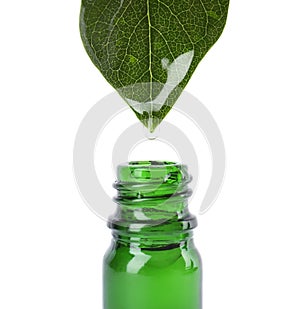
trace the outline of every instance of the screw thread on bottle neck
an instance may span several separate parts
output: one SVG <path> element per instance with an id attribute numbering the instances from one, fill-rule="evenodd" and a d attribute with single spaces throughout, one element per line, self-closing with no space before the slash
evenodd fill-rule
<path id="1" fill-rule="evenodd" d="M 140 161 L 136 162 L 131 162 L 118 166 L 117 176 L 118 178 L 114 185 L 118 192 L 114 200 L 119 205 L 116 212 L 107 225 L 113 230 L 113 236 L 133 239 L 134 237 L 139 238 L 150 239 L 154 241 L 169 243 L 187 238 L 191 234 L 190 230 L 194 228 L 197 224 L 196 219 L 188 210 L 188 199 L 192 192 L 188 187 L 191 177 L 188 172 L 186 166 L 178 163 L 159 161 Z"/>

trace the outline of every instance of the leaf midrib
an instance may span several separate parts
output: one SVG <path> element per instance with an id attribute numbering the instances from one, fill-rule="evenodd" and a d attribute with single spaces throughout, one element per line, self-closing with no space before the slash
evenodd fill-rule
<path id="1" fill-rule="evenodd" d="M 152 43 L 151 30 L 151 26 L 150 9 L 150 0 L 147 0 L 147 12 L 148 22 L 149 40 L 149 65 L 150 83 L 150 98 L 151 102 L 153 100 L 152 95 L 152 84 L 153 80 L 152 67 Z M 151 103 L 150 110 L 150 114 L 152 117 L 152 105 Z"/>

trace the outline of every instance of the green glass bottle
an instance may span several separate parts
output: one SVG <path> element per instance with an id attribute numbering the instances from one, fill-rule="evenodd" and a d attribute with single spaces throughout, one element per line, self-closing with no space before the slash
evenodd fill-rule
<path id="1" fill-rule="evenodd" d="M 202 272 L 200 256 L 194 245 L 192 237 L 192 230 L 197 224 L 195 216 L 190 214 L 187 207 L 187 200 L 191 193 L 187 186 L 191 179 L 185 165 L 168 162 L 147 161 L 145 162 L 132 162 L 119 166 L 117 171 L 118 179 L 115 184 L 118 194 L 115 200 L 118 206 L 116 213 L 109 221 L 108 225 L 112 230 L 113 238 L 111 246 L 105 255 L 103 269 L 104 309 L 202 309 L 201 283 L 202 279 Z"/>

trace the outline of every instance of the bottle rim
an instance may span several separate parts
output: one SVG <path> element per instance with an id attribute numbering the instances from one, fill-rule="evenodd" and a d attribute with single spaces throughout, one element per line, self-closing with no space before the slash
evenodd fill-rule
<path id="1" fill-rule="evenodd" d="M 117 169 L 117 183 L 123 184 L 130 183 L 134 184 L 147 183 L 174 184 L 178 184 L 183 183 L 188 184 L 191 180 L 191 176 L 189 175 L 187 166 L 183 164 L 170 161 L 131 161 L 119 165 Z"/>

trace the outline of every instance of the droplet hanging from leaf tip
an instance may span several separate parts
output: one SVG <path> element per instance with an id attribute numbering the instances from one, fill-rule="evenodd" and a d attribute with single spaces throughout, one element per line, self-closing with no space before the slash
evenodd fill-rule
<path id="1" fill-rule="evenodd" d="M 148 140 L 156 140 L 154 139 L 158 138 L 160 127 L 159 125 L 155 125 L 155 121 L 153 117 L 149 117 L 148 121 L 148 125 L 149 126 L 145 127 L 145 135 Z"/>

